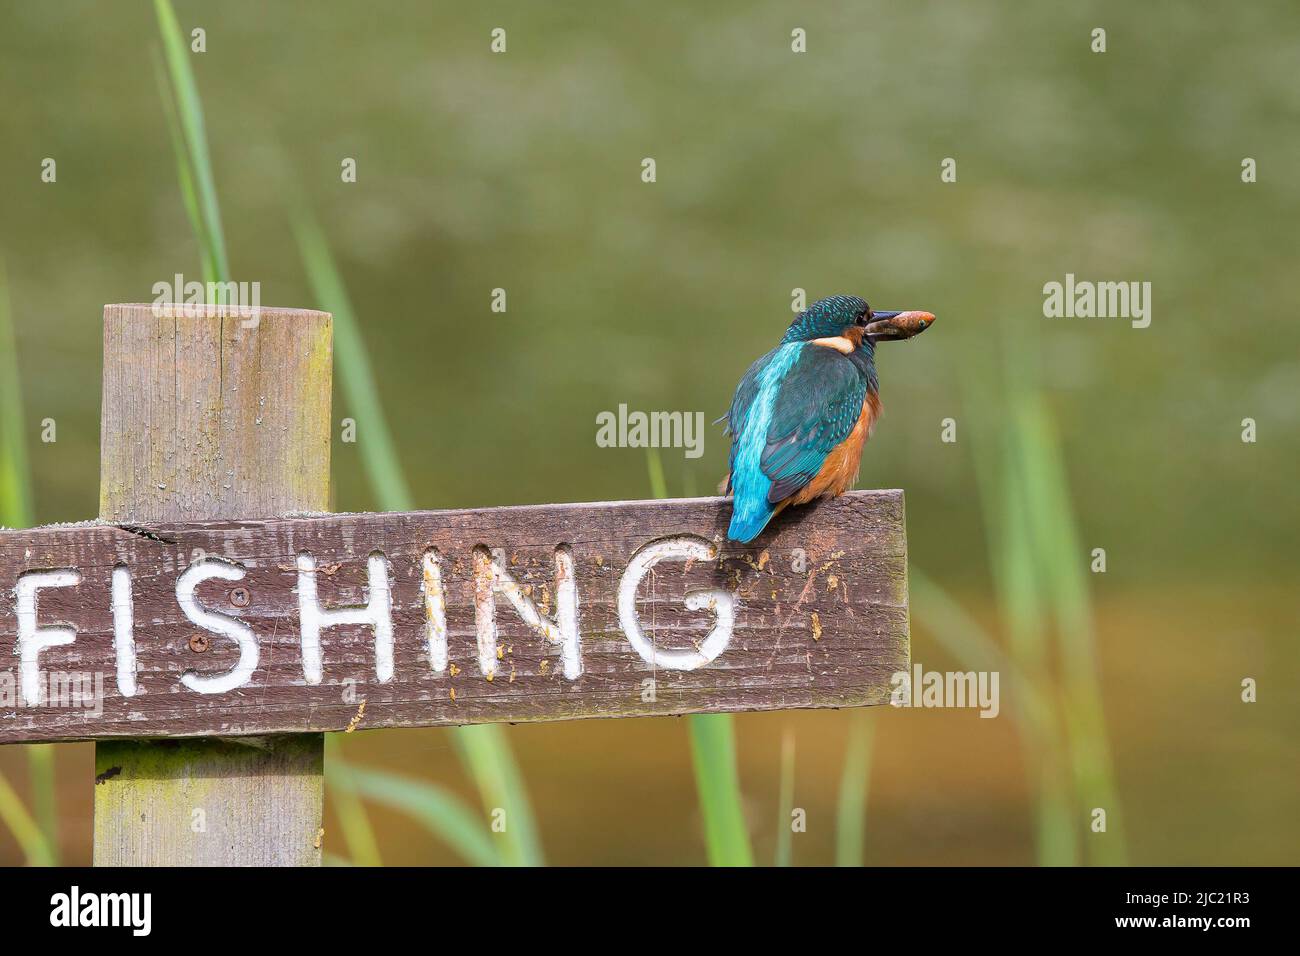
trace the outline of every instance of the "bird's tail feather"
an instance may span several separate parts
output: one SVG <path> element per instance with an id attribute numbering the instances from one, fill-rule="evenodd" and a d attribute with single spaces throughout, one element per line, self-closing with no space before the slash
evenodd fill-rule
<path id="1" fill-rule="evenodd" d="M 732 540 L 742 543 L 748 543 L 758 536 L 776 511 L 763 499 L 753 502 L 737 499 L 733 500 L 733 512 L 727 536 Z"/>

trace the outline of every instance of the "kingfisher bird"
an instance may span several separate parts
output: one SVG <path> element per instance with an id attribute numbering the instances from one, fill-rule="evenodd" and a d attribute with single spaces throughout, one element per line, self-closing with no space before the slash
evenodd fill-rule
<path id="1" fill-rule="evenodd" d="M 818 301 L 795 317 L 777 347 L 754 362 L 739 383 L 725 419 L 731 440 L 730 467 L 723 490 L 733 495 L 733 512 L 727 537 L 742 544 L 754 540 L 773 517 L 789 504 L 800 505 L 822 496 L 839 496 L 857 481 L 862 449 L 881 411 L 874 357 L 876 342 L 908 339 L 927 329 L 936 319 L 931 313 L 919 311 L 891 312 L 874 311 L 862 297 L 838 294 Z"/>

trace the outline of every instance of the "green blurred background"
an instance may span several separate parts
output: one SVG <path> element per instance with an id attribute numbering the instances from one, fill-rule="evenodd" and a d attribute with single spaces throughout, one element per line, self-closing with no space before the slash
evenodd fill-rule
<path id="1" fill-rule="evenodd" d="M 1025 634 L 1056 632 L 1038 558 L 1013 549 L 1019 493 L 1000 468 L 1045 434 L 1057 436 L 1076 534 L 1064 574 L 1084 573 L 1105 729 L 1130 863 L 1296 864 L 1300 833 L 1296 461 L 1300 446 L 1300 364 L 1295 267 L 1300 201 L 1300 10 L 1292 3 L 910 3 L 201 3 L 176 0 L 180 30 L 206 29 L 207 52 L 193 55 L 234 280 L 261 282 L 262 305 L 317 306 L 291 224 L 295 202 L 311 206 L 346 282 L 416 505 L 431 508 L 649 497 L 645 452 L 595 446 L 596 414 L 619 407 L 723 413 L 743 369 L 777 340 L 789 319 L 791 291 L 864 294 L 877 308 L 927 308 L 940 318 L 927 336 L 879 354 L 885 416 L 867 449 L 859 486 L 906 489 L 911 560 L 932 585 L 913 590 L 913 659 L 930 669 L 965 668 L 930 597 L 950 602 L 1015 655 Z M 151 300 L 154 282 L 201 277 L 155 74 L 160 32 L 150 3 L 4 3 L 0 43 L 0 257 L 6 266 L 37 522 L 90 518 L 97 505 L 102 304 Z M 957 710 L 873 710 L 864 858 L 875 864 L 1009 864 L 1042 861 L 1040 761 L 1029 758 L 1006 699 L 1016 693 L 1005 671 L 1003 719 Z M 550 863 L 703 863 L 706 858 L 684 720 L 583 721 L 509 728 Z M 794 740 L 793 805 L 807 810 L 808 830 L 792 838 L 795 864 L 833 862 L 851 714 L 816 712 L 742 715 L 735 720 L 744 815 L 760 863 L 777 848 L 782 740 Z M 349 735 L 348 761 L 431 780 L 477 803 L 446 730 Z M 1043 286 L 1065 276 L 1153 283 L 1152 324 L 1042 317 Z M 58 844 L 64 862 L 89 862 L 93 748 L 70 744 L 56 749 Z M 453 863 L 461 857 L 406 815 L 372 805 L 371 820 L 385 864 Z M 669 495 L 708 494 L 725 469 L 726 441 L 716 426 L 698 460 L 668 449 L 661 459 Z M 335 508 L 377 509 L 363 466 L 365 422 L 355 444 L 334 443 Z M 1046 647 L 1032 673 L 1045 694 L 1070 685 L 1065 638 Z M 0 749 L 0 772 L 29 804 L 30 764 L 22 747 Z M 1092 840 L 1085 800 L 1066 813 L 1086 862 Z M 26 859 L 14 835 L 0 827 L 0 863 Z M 332 803 L 326 848 L 345 857 Z M 1106 548 L 1107 573 L 1087 574 L 1091 549 Z M 1259 681 L 1259 703 L 1240 702 L 1244 677 Z M 489 52 L 492 28 L 507 29 L 507 53 Z M 1258 161 L 1258 183 L 1241 182 L 1242 158 Z M 944 157 L 957 159 L 957 183 L 939 181 Z M 806 29 L 808 53 L 791 52 L 791 29 Z M 344 157 L 357 160 L 357 183 L 339 181 Z M 1107 52 L 1090 52 L 1093 28 L 1107 29 Z M 642 158 L 657 160 L 657 183 L 641 182 Z M 57 160 L 57 183 L 40 181 L 43 158 Z M 496 287 L 509 295 L 504 316 L 488 308 Z M 1240 440 L 1244 417 L 1257 420 L 1258 442 Z M 957 421 L 957 442 L 940 441 L 942 419 Z M 39 440 L 45 418 L 57 422 L 57 442 Z M 1047 768 L 1072 759 L 1049 742 Z M 1006 437 L 1028 401 L 1030 425 Z"/>

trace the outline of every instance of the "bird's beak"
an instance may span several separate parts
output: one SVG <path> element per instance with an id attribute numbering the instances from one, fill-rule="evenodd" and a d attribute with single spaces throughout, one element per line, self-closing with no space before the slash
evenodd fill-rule
<path id="1" fill-rule="evenodd" d="M 872 321 L 864 329 L 871 342 L 902 340 L 911 338 L 928 328 L 935 320 L 935 315 L 922 311 L 904 311 L 900 312 L 874 311 Z"/>

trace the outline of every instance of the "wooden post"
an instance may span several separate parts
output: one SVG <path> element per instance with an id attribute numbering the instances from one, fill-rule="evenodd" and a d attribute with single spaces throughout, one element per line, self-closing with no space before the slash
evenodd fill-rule
<path id="1" fill-rule="evenodd" d="M 105 307 L 100 517 L 119 525 L 265 517 L 328 510 L 332 356 L 330 315 L 313 311 L 270 308 L 205 316 L 201 306 L 112 305 Z M 109 740 L 96 743 L 94 862 L 99 865 L 319 865 L 323 791 L 323 736 L 319 732 L 231 740 L 207 738 L 167 741 Z M 138 621 L 143 640 L 147 639 L 148 621 Z"/>

